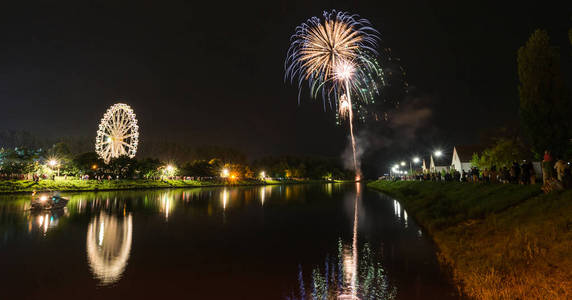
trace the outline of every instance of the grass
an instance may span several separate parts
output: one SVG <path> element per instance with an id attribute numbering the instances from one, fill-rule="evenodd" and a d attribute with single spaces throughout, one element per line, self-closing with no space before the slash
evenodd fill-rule
<path id="1" fill-rule="evenodd" d="M 439 248 L 439 259 L 450 268 L 461 292 L 473 299 L 572 299 L 572 190 L 547 194 L 541 194 L 539 186 L 426 182 L 388 182 L 376 181 L 367 185 L 397 198 L 415 218 L 419 224 L 427 229 Z"/>
<path id="2" fill-rule="evenodd" d="M 268 180 L 263 182 L 256 180 L 239 180 L 230 182 L 224 181 L 163 180 L 104 180 L 100 181 L 92 180 L 88 180 L 66 179 L 67 180 L 41 180 L 37 182 L 26 180 L 0 180 L 0 193 L 20 193 L 38 191 L 91 191 L 114 190 L 141 189 L 166 188 L 176 188 L 214 186 L 233 185 L 254 185 L 277 184 L 290 184 L 318 182 L 310 180 L 288 180 L 284 181 Z"/>

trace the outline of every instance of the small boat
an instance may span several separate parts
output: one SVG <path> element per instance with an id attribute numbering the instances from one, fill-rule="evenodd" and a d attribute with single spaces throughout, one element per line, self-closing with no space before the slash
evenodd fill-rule
<path id="1" fill-rule="evenodd" d="M 52 210 L 61 209 L 65 207 L 69 201 L 69 200 L 58 195 L 42 195 L 32 199 L 30 205 L 31 203 L 31 210 Z"/>

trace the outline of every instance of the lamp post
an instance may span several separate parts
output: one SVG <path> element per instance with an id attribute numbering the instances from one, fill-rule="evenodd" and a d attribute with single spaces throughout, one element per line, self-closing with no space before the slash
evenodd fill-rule
<path id="1" fill-rule="evenodd" d="M 419 163 L 420 160 L 419 157 L 415 157 L 412 159 L 413 160 L 409 162 L 410 166 L 410 172 L 411 176 L 413 174 L 412 171 L 412 161 L 415 164 Z"/>
<path id="2" fill-rule="evenodd" d="M 57 175 L 59 178 L 60 172 L 60 167 L 58 161 L 54 159 L 51 159 L 48 163 L 51 169 L 52 167 L 52 169 L 57 166 Z"/>

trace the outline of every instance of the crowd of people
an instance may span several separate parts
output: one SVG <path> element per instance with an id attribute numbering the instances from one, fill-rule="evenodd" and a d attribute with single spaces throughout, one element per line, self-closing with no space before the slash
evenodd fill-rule
<path id="1" fill-rule="evenodd" d="M 463 170 L 459 171 L 454 169 L 420 173 L 408 176 L 390 177 L 394 180 L 442 181 L 447 182 L 458 182 L 520 184 L 525 185 L 539 183 L 541 178 L 543 186 L 555 185 L 558 188 L 568 188 L 572 187 L 572 168 L 569 162 L 562 159 L 553 160 L 549 151 L 546 151 L 541 166 L 541 175 L 536 171 L 532 162 L 524 160 L 520 163 L 514 160 L 511 165 L 498 168 L 494 165 L 489 168 L 478 169 L 475 165 L 468 170 Z"/>

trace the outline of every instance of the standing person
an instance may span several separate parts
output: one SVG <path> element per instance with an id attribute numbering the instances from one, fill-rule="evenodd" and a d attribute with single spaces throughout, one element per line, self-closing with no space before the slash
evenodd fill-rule
<path id="1" fill-rule="evenodd" d="M 527 167 L 529 170 L 529 176 L 528 180 L 529 180 L 531 185 L 536 183 L 536 175 L 533 164 L 531 161 L 528 161 L 527 163 Z"/>
<path id="2" fill-rule="evenodd" d="M 517 161 L 514 161 L 513 165 L 515 169 L 515 183 L 519 183 L 521 176 L 521 171 L 520 166 Z"/>
<path id="3" fill-rule="evenodd" d="M 558 181 L 562 182 L 567 166 L 566 162 L 560 159 L 555 163 L 554 168 L 556 171 Z"/>
<path id="4" fill-rule="evenodd" d="M 510 177 L 509 181 L 512 183 L 515 183 L 517 177 L 516 176 L 516 168 L 515 166 L 516 162 L 514 162 L 511 167 L 510 170 Z"/>
<path id="5" fill-rule="evenodd" d="M 542 164 L 543 180 L 543 185 L 545 185 L 547 180 L 552 177 L 552 165 L 551 167 L 552 158 L 549 151 L 547 150 L 545 150 L 544 156 Z"/>
<path id="6" fill-rule="evenodd" d="M 521 184 L 526 185 L 528 185 L 530 181 L 530 170 L 528 165 L 526 161 L 525 160 L 521 166 L 522 173 L 521 178 Z"/>
<path id="7" fill-rule="evenodd" d="M 489 176 L 490 174 L 488 168 L 484 168 L 482 172 L 483 177 L 483 181 L 486 183 L 489 183 Z"/>

